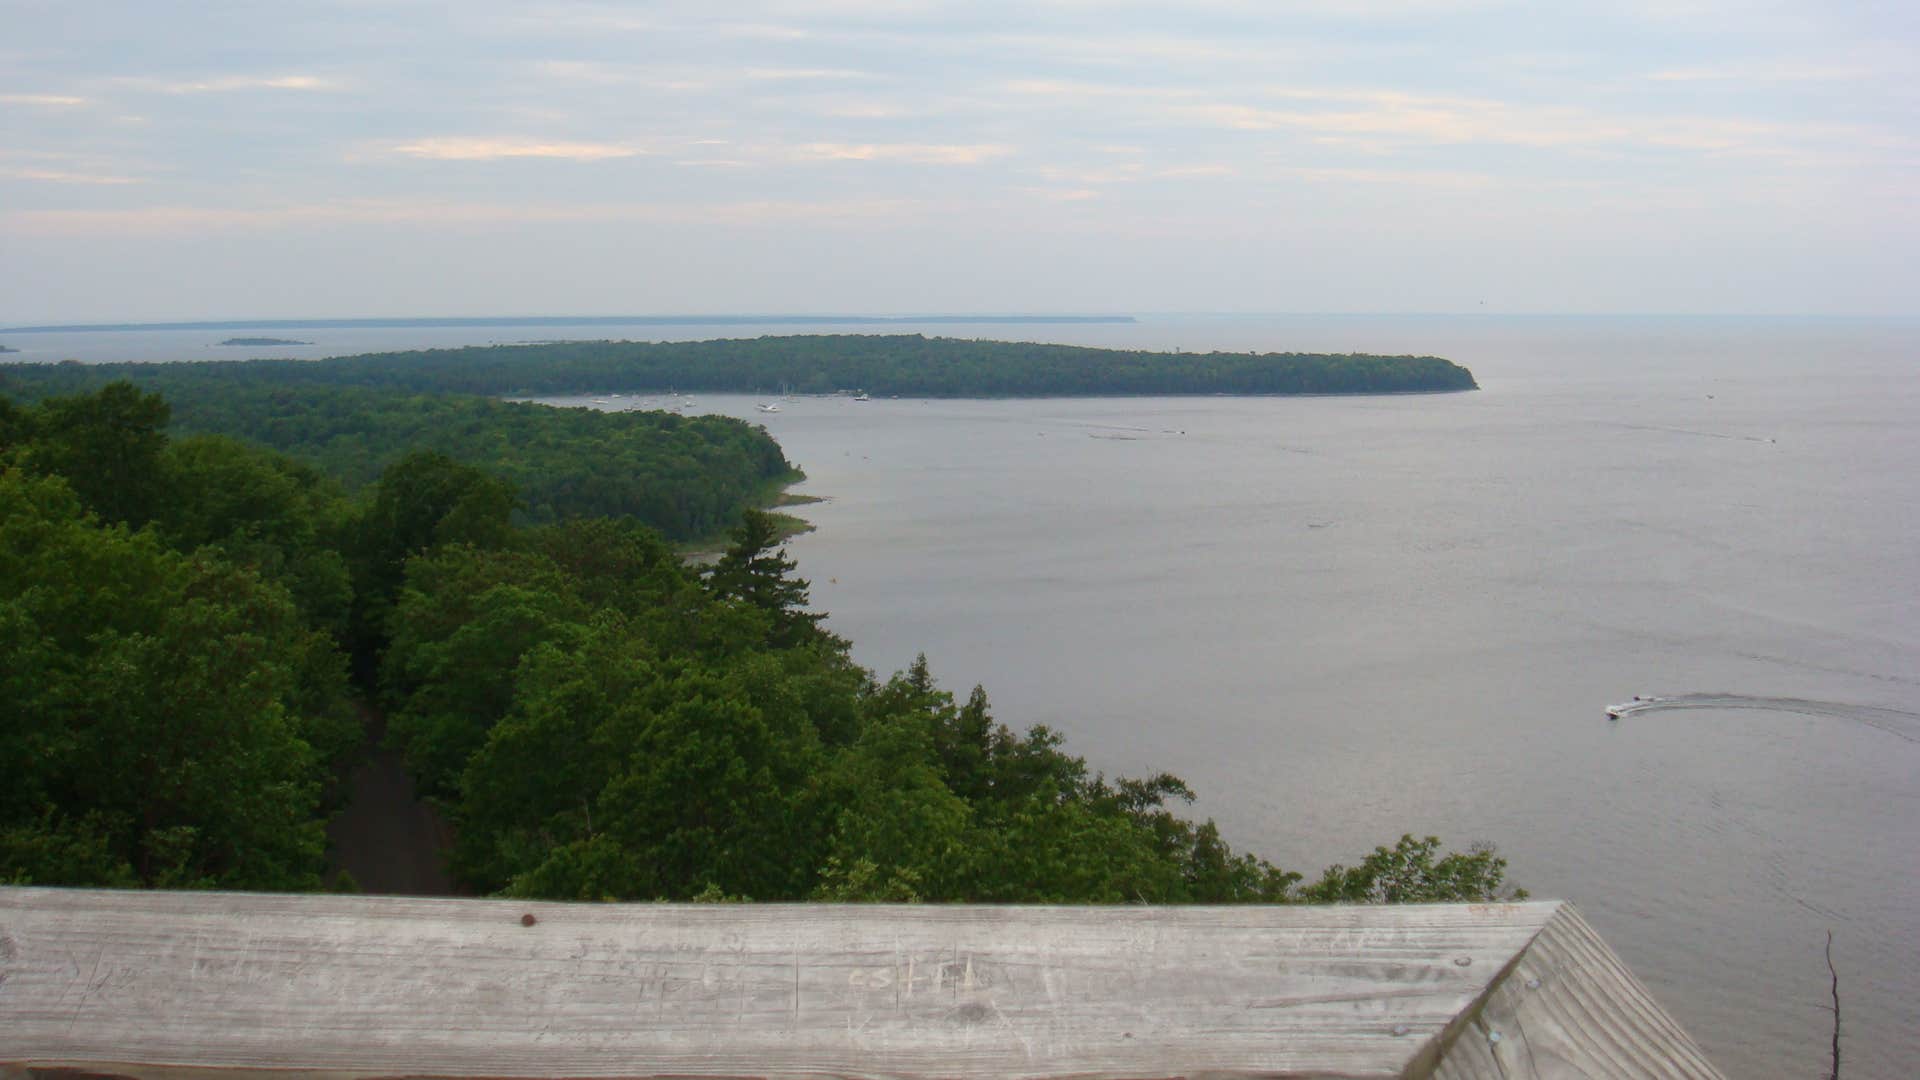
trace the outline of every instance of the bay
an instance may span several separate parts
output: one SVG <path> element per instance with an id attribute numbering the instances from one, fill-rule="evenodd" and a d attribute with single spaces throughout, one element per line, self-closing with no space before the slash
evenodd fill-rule
<path id="1" fill-rule="evenodd" d="M 1233 843 L 1307 872 L 1410 832 L 1498 843 L 1516 881 L 1539 896 L 1570 897 L 1730 1076 L 1824 1076 L 1831 1030 L 1825 936 L 1832 930 L 1844 1009 L 1845 1076 L 1907 1077 L 1920 1053 L 1920 680 L 1920 328 L 1915 320 L 1414 316 L 1144 316 L 1133 325 L 891 327 L 887 330 L 1147 348 L 1435 353 L 1468 365 L 1484 389 L 1436 396 L 947 401 L 800 398 L 761 414 L 761 398 L 701 395 L 697 407 L 766 423 L 827 502 L 800 509 L 818 528 L 790 545 L 832 627 L 883 674 L 925 652 L 949 689 L 984 683 L 1003 722 L 1055 726 L 1097 769 L 1182 774 Z M 25 359 L 158 360 L 481 344 L 521 336 L 498 328 L 354 331 L 292 351 L 209 348 L 222 335 L 176 331 L 7 337 Z M 702 338 L 728 334 L 710 327 L 540 328 L 524 337 Z M 1639 694 L 1677 699 L 1608 722 L 1602 708 Z"/>
<path id="2" fill-rule="evenodd" d="M 1341 318 L 1146 318 L 1139 326 L 1048 328 L 1047 338 L 1093 344 L 1438 353 L 1474 369 L 1481 392 L 1434 396 L 950 401 L 801 398 L 760 414 L 755 398 L 702 396 L 698 407 L 762 421 L 811 478 L 798 490 L 830 501 L 798 509 L 818 527 L 790 545 L 817 603 L 863 662 L 887 673 L 924 651 L 950 690 L 984 683 L 1002 722 L 1049 725 L 1109 773 L 1169 769 L 1190 781 L 1232 842 L 1309 873 L 1409 832 L 1496 844 L 1534 895 L 1571 898 L 1731 1076 L 1824 1076 L 1831 1032 L 1826 932 L 1842 982 L 1846 1075 L 1902 1077 L 1919 1056 L 1920 668 L 1920 326 L 1830 320 Z M 1662 706 L 1607 721 L 1602 709 L 1640 694 L 1678 699 Z"/>

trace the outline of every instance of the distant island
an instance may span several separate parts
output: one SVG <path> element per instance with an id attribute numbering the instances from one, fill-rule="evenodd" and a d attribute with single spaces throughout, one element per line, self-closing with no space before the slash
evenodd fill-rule
<path id="1" fill-rule="evenodd" d="M 270 337 L 234 337 L 222 341 L 218 345 L 227 346 L 263 347 L 274 346 L 298 346 L 311 345 L 313 342 Z"/>
<path id="2" fill-rule="evenodd" d="M 688 342 L 575 342 L 376 354 L 323 361 L 313 377 L 345 382 L 509 396 L 639 390 L 823 394 L 855 389 L 882 396 L 965 398 L 1085 396 L 1359 394 L 1477 390 L 1470 371 L 1438 357 L 1292 353 L 1162 352 L 911 335 L 798 335 Z"/>
<path id="3" fill-rule="evenodd" d="M 502 397 L 641 391 L 827 394 L 862 389 L 871 395 L 958 398 L 1102 396 L 1372 394 L 1477 390 L 1471 371 L 1439 357 L 1292 353 L 1160 352 L 910 335 L 797 335 L 685 342 L 590 341 L 395 352 L 316 360 L 253 359 L 242 362 L 99 364 L 68 372 L 15 366 L 0 371 L 0 390 L 10 382 L 31 396 L 73 392 L 123 377 L 175 396 L 213 380 L 223 385 L 360 387 L 400 393 L 455 393 Z"/>
<path id="4" fill-rule="evenodd" d="M 17 353 L 19 350 L 4 345 L 0 345 L 0 354 Z"/>

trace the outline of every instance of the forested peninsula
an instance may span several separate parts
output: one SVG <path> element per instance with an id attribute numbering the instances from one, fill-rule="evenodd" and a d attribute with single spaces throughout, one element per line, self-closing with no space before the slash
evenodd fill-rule
<path id="1" fill-rule="evenodd" d="M 743 508 L 769 503 L 781 487 L 801 477 L 766 431 L 727 417 L 552 408 L 483 397 L 253 378 L 258 361 L 228 364 L 0 365 L 0 392 L 24 401 L 107 384 L 116 370 L 136 376 L 141 385 L 165 391 L 174 431 L 232 436 L 291 456 L 316 468 L 350 492 L 359 490 L 408 453 L 434 450 L 515 485 L 518 520 L 533 525 L 584 516 L 631 518 L 679 542 L 716 538 L 736 523 Z"/>
<path id="2" fill-rule="evenodd" d="M 631 517 L 679 542 L 717 537 L 750 505 L 763 505 L 799 475 L 766 432 L 735 419 L 656 412 L 555 409 L 500 398 L 650 390 L 826 393 L 859 389 L 870 394 L 957 397 L 1088 395 L 1385 393 L 1475 389 L 1469 371 L 1437 357 L 1292 354 L 1162 353 L 927 337 L 916 335 L 803 335 L 672 343 L 582 342 L 372 354 L 317 360 L 267 359 L 101 364 L 0 364 L 0 393 L 25 401 L 87 392 L 121 379 L 166 396 L 177 431 L 235 436 L 311 463 L 353 491 L 412 450 L 435 450 L 515 484 L 521 522 L 539 524 L 580 516 Z"/>
<path id="3" fill-rule="evenodd" d="M 70 392 L 95 379 L 129 378 L 169 391 L 208 378 L 252 384 L 356 386 L 408 392 L 519 396 L 666 390 L 717 392 L 822 394 L 855 389 L 882 396 L 979 397 L 1230 394 L 1239 395 L 1411 393 L 1478 389 L 1470 371 L 1440 357 L 1285 353 L 1172 353 L 909 335 L 796 335 L 686 342 L 570 342 L 371 354 L 316 361 L 254 359 L 236 367 L 220 362 L 103 365 L 21 375 L 31 384 Z"/>
<path id="4" fill-rule="evenodd" d="M 884 680 L 852 662 L 848 643 L 825 629 L 765 513 L 740 511 L 723 558 L 695 569 L 636 517 L 562 513 L 530 523 L 512 479 L 437 451 L 410 448 L 356 489 L 278 451 L 220 435 L 176 435 L 167 399 L 125 382 L 25 403 L 0 395 L 0 776 L 0 884 L 299 890 L 355 887 L 328 870 L 325 824 L 346 798 L 342 780 L 379 731 L 455 829 L 447 868 L 468 893 L 561 899 L 946 900 L 1029 902 L 1375 902 L 1507 897 L 1503 861 L 1487 849 L 1443 854 L 1437 840 L 1406 838 L 1313 881 L 1228 846 L 1215 826 L 1174 812 L 1192 793 L 1172 775 L 1107 779 L 1040 725 L 1019 732 L 997 721 L 980 687 L 961 701 L 937 686 L 925 661 Z M 500 462 L 543 431 L 525 405 L 444 416 Z M 376 400 L 330 389 L 342 435 L 394 423 L 349 411 Z M 678 437 L 677 427 L 630 429 L 636 446 Z M 394 395 L 405 409 L 440 399 Z"/>

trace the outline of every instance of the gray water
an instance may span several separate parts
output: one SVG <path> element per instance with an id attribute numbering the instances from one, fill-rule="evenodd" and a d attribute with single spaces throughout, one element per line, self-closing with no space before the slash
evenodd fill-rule
<path id="1" fill-rule="evenodd" d="M 1180 773 L 1234 843 L 1307 873 L 1410 832 L 1498 843 L 1516 881 L 1538 896 L 1571 898 L 1730 1076 L 1824 1077 L 1830 1036 L 1826 932 L 1841 976 L 1847 1077 L 1913 1076 L 1920 1041 L 1920 542 L 1920 322 L 1910 321 L 1413 317 L 1145 318 L 1137 325 L 927 328 L 925 332 L 1127 346 L 1439 353 L 1474 369 L 1480 393 L 1382 398 L 949 401 L 798 399 L 762 415 L 751 397 L 698 395 L 698 407 L 764 422 L 828 502 L 800 509 L 818 528 L 791 544 L 815 599 L 864 664 L 891 672 L 924 651 L 949 689 L 985 684 L 1002 722 L 1054 726 L 1099 769 Z M 166 334 L 56 335 L 80 359 L 176 359 L 207 348 Z M 506 339 L 495 329 L 369 334 L 324 352 Z M 595 328 L 576 337 L 712 337 L 712 328 Z M 1638 695 L 1663 699 L 1608 722 L 1603 709 Z"/>
<path id="2" fill-rule="evenodd" d="M 312 359 L 377 352 L 524 344 L 564 340 L 696 340 L 810 333 L 906 334 L 984 337 L 1002 340 L 1039 340 L 1063 328 L 1043 323 L 960 323 L 949 321 L 828 324 L 813 322 L 729 324 L 691 318 L 685 322 L 658 322 L 464 326 L 336 326 L 248 328 L 130 329 L 27 331 L 0 329 L 0 345 L 16 351 L 0 354 L 0 363 L 77 361 L 88 363 L 242 360 L 251 358 Z M 222 342 L 242 337 L 272 337 L 297 343 L 277 346 L 228 346 Z M 1135 329 L 1119 323 L 1107 330 Z"/>
<path id="3" fill-rule="evenodd" d="M 1411 831 L 1499 844 L 1515 880 L 1538 896 L 1571 898 L 1730 1076 L 1824 1077 L 1831 1031 L 1824 935 L 1831 929 L 1843 996 L 1845 1076 L 1910 1077 L 1920 1056 L 1920 662 L 1920 325 L 1716 320 L 1163 320 L 1132 327 L 1054 328 L 1052 339 L 1172 346 L 1438 352 L 1474 368 L 1480 393 L 1386 398 L 948 401 L 801 399 L 761 415 L 750 398 L 701 396 L 698 406 L 762 421 L 811 477 L 799 490 L 832 500 L 800 511 L 818 526 L 790 546 L 817 602 L 867 665 L 891 672 L 924 650 L 949 689 L 984 683 L 1003 722 L 1054 726 L 1097 767 L 1124 773 L 1166 768 L 1188 779 L 1233 842 L 1309 873 Z M 1606 720 L 1604 708 L 1636 694 L 1686 700 Z"/>

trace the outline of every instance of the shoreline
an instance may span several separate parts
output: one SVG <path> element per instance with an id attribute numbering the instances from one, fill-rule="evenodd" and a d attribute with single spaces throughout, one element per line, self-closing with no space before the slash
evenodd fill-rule
<path id="1" fill-rule="evenodd" d="M 830 502 L 832 497 L 791 493 L 787 488 L 805 481 L 806 475 L 796 468 L 793 478 L 782 481 L 771 496 L 755 499 L 756 508 L 766 510 L 775 521 L 777 540 L 782 544 L 794 537 L 815 531 L 814 524 L 796 515 L 780 512 L 780 508 Z M 729 530 L 719 534 L 673 545 L 683 562 L 699 565 L 710 564 L 724 554 L 729 537 Z"/>

